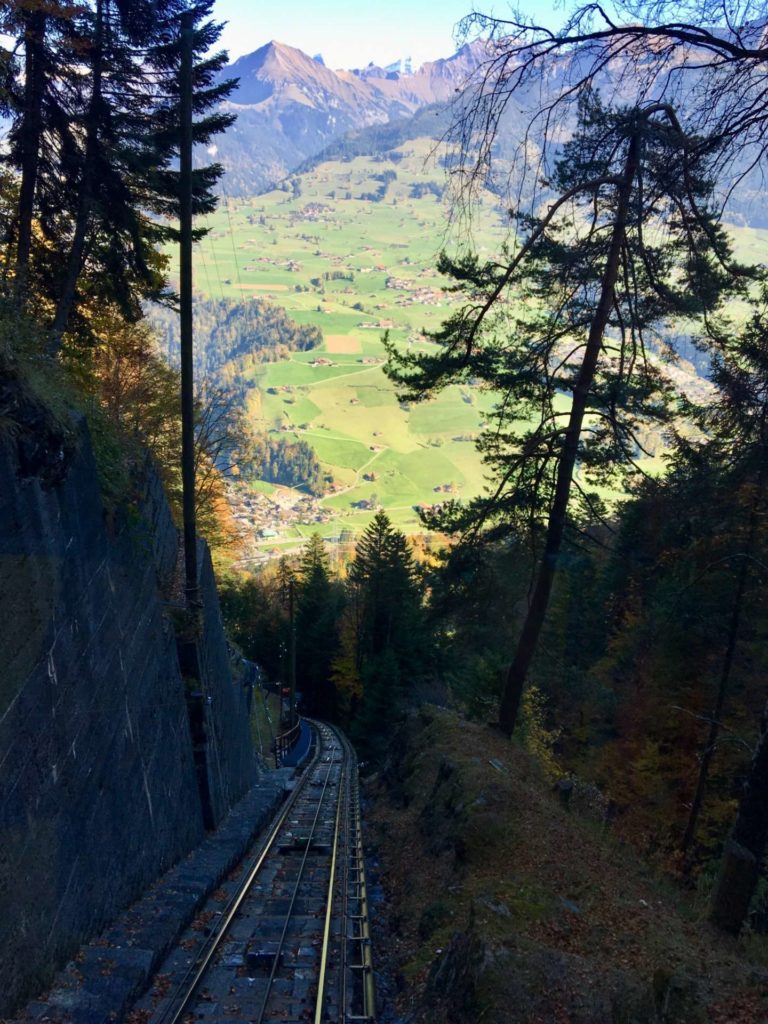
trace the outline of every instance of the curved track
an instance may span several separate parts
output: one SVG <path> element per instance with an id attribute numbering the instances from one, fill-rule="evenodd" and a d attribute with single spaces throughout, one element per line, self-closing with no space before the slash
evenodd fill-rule
<path id="1" fill-rule="evenodd" d="M 195 1020 L 223 1022 L 331 1022 L 374 1021 L 375 1000 L 361 831 L 356 760 L 350 744 L 337 730 L 320 723 L 312 723 L 316 734 L 313 758 L 296 784 L 295 789 L 252 856 L 239 887 L 225 907 L 217 909 L 210 934 L 179 971 L 179 950 L 174 970 L 162 976 L 173 980 L 158 1000 L 157 987 L 151 1024 L 188 1024 Z"/>

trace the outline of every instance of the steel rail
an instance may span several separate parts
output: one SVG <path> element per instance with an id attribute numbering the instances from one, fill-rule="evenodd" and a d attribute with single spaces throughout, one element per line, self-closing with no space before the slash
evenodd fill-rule
<path id="1" fill-rule="evenodd" d="M 254 883 L 290 812 L 307 784 L 311 768 L 315 767 L 320 758 L 320 744 L 318 743 L 315 756 L 282 809 L 274 820 L 241 887 L 224 910 L 217 929 L 211 936 L 177 987 L 175 995 L 178 1000 L 175 1011 L 171 1014 L 172 1003 L 154 1020 L 155 1024 L 179 1024 L 236 915 Z"/>
<path id="2" fill-rule="evenodd" d="M 375 1021 L 375 994 L 361 830 L 361 819 L 354 749 L 344 735 L 329 725 L 312 722 L 316 735 L 314 757 L 260 844 L 240 886 L 222 913 L 217 926 L 183 976 L 166 1008 L 152 1018 L 152 1024 L 180 1024 L 194 1005 L 193 1000 L 231 926 L 281 835 L 285 835 L 286 821 L 302 797 L 298 819 L 305 821 L 301 838 L 304 847 L 297 875 L 286 887 L 291 895 L 271 964 L 259 1010 L 249 1018 L 251 1024 L 262 1024 L 267 1018 L 300 891 L 306 884 L 308 858 L 322 821 L 324 829 L 330 826 L 334 777 L 337 787 L 323 935 L 320 952 L 314 1024 L 323 1024 L 324 1004 L 334 990 L 338 999 L 338 1024 L 356 1021 Z M 310 783 L 318 787 L 322 778 L 322 792 L 308 793 Z M 313 886 L 324 885 L 324 868 Z M 334 944 L 338 941 L 339 957 L 333 957 Z M 326 773 L 318 772 L 328 757 Z M 351 985 L 356 972 L 363 974 Z"/>
<path id="3" fill-rule="evenodd" d="M 350 920 L 348 914 L 351 849 L 351 819 L 353 811 L 352 796 L 352 781 L 357 765 L 357 760 L 353 749 L 346 737 L 341 737 L 348 750 L 350 757 L 349 785 L 347 795 L 347 804 L 345 813 L 344 844 L 345 852 L 341 885 L 342 897 L 340 931 L 340 967 L 339 990 L 339 1004 L 345 1015 L 349 1000 L 348 983 L 348 953 Z"/>
<path id="4" fill-rule="evenodd" d="M 328 956 L 331 944 L 332 904 L 335 889 L 339 890 L 337 901 L 340 905 L 338 986 L 339 1010 L 339 1024 L 357 1021 L 374 1023 L 376 1012 L 376 997 L 369 923 L 368 900 L 362 840 L 361 817 L 356 769 L 357 760 L 352 746 L 344 735 L 336 732 L 345 757 L 345 772 L 343 790 L 341 784 L 334 837 L 334 863 L 336 859 L 342 830 L 340 816 L 343 801 L 344 854 L 338 883 L 334 877 L 335 871 L 333 867 L 329 882 L 328 897 L 314 1024 L 321 1024 L 325 1010 L 323 1002 L 328 981 Z M 359 996 L 363 1011 L 356 1015 L 348 1003 L 349 997 L 348 974 L 356 970 L 362 972 Z M 359 962 L 349 963 L 351 948 L 356 945 Z M 349 914 L 350 899 L 357 903 L 356 913 Z M 350 885 L 356 886 L 356 892 L 350 896 Z M 351 930 L 357 924 L 357 933 Z M 350 873 L 355 874 L 350 883 Z"/>
<path id="5" fill-rule="evenodd" d="M 359 944 L 359 963 L 351 964 L 351 969 L 360 971 L 362 975 L 362 991 L 363 1013 L 359 1016 L 347 1015 L 344 1021 L 374 1021 L 376 1013 L 376 997 L 370 931 L 367 886 L 366 881 L 359 792 L 357 777 L 354 773 L 351 798 L 353 823 L 352 828 L 354 849 L 350 851 L 354 864 L 352 869 L 356 874 L 357 895 L 353 897 L 358 902 L 357 913 L 352 918 L 358 922 L 359 930 L 357 934 L 352 936 L 351 940 Z"/>
<path id="6" fill-rule="evenodd" d="M 323 1002 L 329 950 L 334 896 L 334 891 L 336 884 L 336 866 L 338 851 L 340 827 L 342 819 L 342 807 L 345 802 L 345 796 L 349 781 L 342 770 L 340 776 L 330 871 L 322 947 L 315 1012 L 314 1024 L 321 1024 L 323 1013 Z M 345 750 L 344 743 L 339 743 L 348 763 L 349 759 L 349 752 Z M 345 902 L 346 893 L 342 893 L 342 903 Z M 349 765 L 343 765 L 347 770 Z"/>
<path id="7" fill-rule="evenodd" d="M 262 1003 L 259 1014 L 251 1024 L 262 1024 L 264 1019 L 269 998 L 293 911 L 300 886 L 303 879 L 304 871 L 317 825 L 334 764 L 334 760 L 329 760 L 328 768 L 309 835 L 306 839 L 304 853 L 286 914 L 282 932 L 275 952 Z M 331 730 L 335 735 L 335 730 Z"/>

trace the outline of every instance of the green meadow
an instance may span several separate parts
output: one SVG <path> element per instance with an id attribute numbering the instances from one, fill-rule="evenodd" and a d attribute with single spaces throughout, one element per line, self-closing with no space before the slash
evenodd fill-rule
<path id="1" fill-rule="evenodd" d="M 382 505 L 399 527 L 411 532 L 420 528 L 416 507 L 455 497 L 469 498 L 483 490 L 483 470 L 473 443 L 493 403 L 479 388 L 452 388 L 433 401 L 408 407 L 401 405 L 383 370 L 385 332 L 403 348 L 425 346 L 424 333 L 437 328 L 452 309 L 435 266 L 441 247 L 452 248 L 451 204 L 429 192 L 416 198 L 413 186 L 444 183 L 444 171 L 429 157 L 433 142 L 415 139 L 395 150 L 395 159 L 368 157 L 326 163 L 268 193 L 244 200 L 224 199 L 216 213 L 197 222 L 210 230 L 195 252 L 195 287 L 208 297 L 232 299 L 263 298 L 283 307 L 296 322 L 319 325 L 325 341 L 311 352 L 294 352 L 289 360 L 262 366 L 253 374 L 257 386 L 249 394 L 248 415 L 256 428 L 302 438 L 312 445 L 336 489 L 321 501 L 335 516 L 318 528 L 326 535 L 362 528 L 373 514 L 359 503 Z M 474 226 L 476 248 L 489 253 L 501 246 L 508 230 L 492 196 L 485 198 Z M 369 198 L 378 191 L 385 191 L 379 202 Z M 383 183 L 378 176 L 397 176 Z M 312 532 L 300 526 L 296 534 Z"/>
<path id="2" fill-rule="evenodd" d="M 310 442 L 337 489 L 321 500 L 335 515 L 318 529 L 327 537 L 364 527 L 373 513 L 359 505 L 361 501 L 382 506 L 398 526 L 412 533 L 420 528 L 416 507 L 453 497 L 467 499 L 483 491 L 484 471 L 473 443 L 493 405 L 493 397 L 476 387 L 451 387 L 433 401 L 404 407 L 382 370 L 384 333 L 405 349 L 429 345 L 424 336 L 450 315 L 452 297 L 441 290 L 447 284 L 434 269 L 440 249 L 456 250 L 449 198 L 439 198 L 423 186 L 444 186 L 444 172 L 431 155 L 432 141 L 409 140 L 388 156 L 326 162 L 274 190 L 249 199 L 224 198 L 216 213 L 198 221 L 210 231 L 195 249 L 196 290 L 209 297 L 232 299 L 263 298 L 283 307 L 295 321 L 321 327 L 323 346 L 256 369 L 247 411 L 256 429 L 280 431 Z M 481 255 L 497 253 L 508 236 L 508 225 L 493 196 L 486 196 L 469 226 L 473 246 Z M 735 231 L 738 256 L 755 263 L 768 252 L 768 232 L 741 227 Z M 310 527 L 297 527 L 296 537 L 311 533 Z"/>

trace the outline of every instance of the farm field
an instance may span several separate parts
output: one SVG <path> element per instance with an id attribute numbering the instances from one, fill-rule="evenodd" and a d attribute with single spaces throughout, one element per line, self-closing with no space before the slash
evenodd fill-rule
<path id="1" fill-rule="evenodd" d="M 266 364 L 254 371 L 247 412 L 255 428 L 302 438 L 313 446 L 325 471 L 332 475 L 337 489 L 319 502 L 333 517 L 316 528 L 327 537 L 364 528 L 374 513 L 362 503 L 382 506 L 398 526 L 410 533 L 421 529 L 416 508 L 453 497 L 469 498 L 483 490 L 484 472 L 473 443 L 494 401 L 477 387 L 453 388 L 429 403 L 403 408 L 383 372 L 385 332 L 402 347 L 425 347 L 423 332 L 436 329 L 451 311 L 450 298 L 441 291 L 446 281 L 434 270 L 439 250 L 450 242 L 449 202 L 439 197 L 445 172 L 430 159 L 430 140 L 411 140 L 399 148 L 393 159 L 364 157 L 324 164 L 270 192 L 245 200 L 224 199 L 216 213 L 198 222 L 211 229 L 195 251 L 195 288 L 207 297 L 241 300 L 250 295 L 281 305 L 296 322 L 317 324 L 323 332 L 323 345 L 308 352 L 294 352 L 289 360 Z M 486 198 L 475 228 L 477 250 L 490 254 L 501 245 L 508 231 L 493 197 Z M 385 193 L 378 203 L 369 198 L 379 190 Z M 297 536 L 312 532 L 300 526 Z"/>
<path id="2" fill-rule="evenodd" d="M 421 530 L 417 509 L 452 497 L 466 499 L 483 491 L 484 471 L 473 443 L 493 405 L 493 397 L 478 387 L 453 387 L 430 402 L 403 407 L 383 372 L 385 331 L 400 347 L 418 350 L 428 345 L 423 332 L 436 329 L 451 312 L 453 298 L 442 290 L 446 283 L 434 269 L 440 248 L 455 252 L 448 198 L 443 197 L 444 172 L 431 155 L 431 140 L 409 140 L 386 156 L 327 162 L 265 194 L 243 200 L 224 197 L 216 213 L 198 222 L 211 230 L 195 250 L 196 289 L 207 297 L 242 301 L 249 295 L 282 306 L 296 322 L 320 326 L 324 338 L 322 346 L 252 370 L 248 415 L 256 429 L 302 438 L 313 446 L 324 470 L 334 478 L 334 490 L 319 501 L 331 518 L 315 527 L 326 537 L 364 528 L 378 505 L 407 533 Z M 495 198 L 486 196 L 472 224 L 473 247 L 482 256 L 497 253 L 508 236 L 508 226 Z M 739 227 L 735 232 L 737 255 L 752 263 L 768 255 L 768 232 Z M 292 530 L 294 544 L 313 529 L 306 526 Z M 647 468 L 658 471 L 662 460 L 654 458 Z"/>

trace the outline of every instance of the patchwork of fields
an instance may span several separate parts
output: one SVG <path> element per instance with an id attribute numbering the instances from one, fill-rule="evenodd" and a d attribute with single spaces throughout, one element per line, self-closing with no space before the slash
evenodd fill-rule
<path id="1" fill-rule="evenodd" d="M 383 372 L 385 330 L 398 345 L 424 347 L 423 331 L 435 329 L 450 312 L 450 297 L 441 292 L 445 282 L 434 269 L 440 246 L 450 244 L 449 203 L 436 195 L 444 186 L 443 170 L 429 159 L 432 142 L 417 139 L 401 146 L 392 161 L 368 158 L 323 164 L 280 189 L 246 200 L 225 200 L 207 222 L 210 232 L 196 250 L 196 289 L 210 297 L 242 300 L 247 292 L 282 306 L 296 322 L 317 324 L 323 332 L 324 345 L 309 352 L 293 353 L 290 360 L 264 365 L 254 371 L 256 387 L 250 392 L 249 415 L 257 429 L 301 437 L 313 446 L 325 470 L 333 476 L 336 490 L 320 501 L 334 516 L 316 528 L 327 536 L 364 527 L 374 513 L 362 503 L 384 507 L 398 526 L 410 532 L 420 528 L 416 506 L 430 505 L 451 496 L 468 498 L 483 490 L 484 473 L 473 443 L 493 403 L 491 397 L 474 387 L 452 388 L 435 400 L 409 408 L 402 406 Z M 489 254 L 501 245 L 508 229 L 490 196 L 475 225 L 478 249 Z M 378 202 L 370 199 L 377 189 L 385 193 Z"/>
<path id="2" fill-rule="evenodd" d="M 249 294 L 282 306 L 296 322 L 321 327 L 323 346 L 253 370 L 248 413 L 257 429 L 301 437 L 312 445 L 335 485 L 319 504 L 332 516 L 316 526 L 294 526 L 289 532 L 294 543 L 315 528 L 328 537 L 365 527 L 374 506 L 382 506 L 397 525 L 410 533 L 421 528 L 416 509 L 452 497 L 469 498 L 484 489 L 484 471 L 473 443 L 494 401 L 477 387 L 451 388 L 431 402 L 407 407 L 399 403 L 393 387 L 383 373 L 385 331 L 400 347 L 424 348 L 424 332 L 436 329 L 451 311 L 452 298 L 434 267 L 441 247 L 454 252 L 449 200 L 443 196 L 445 172 L 431 153 L 433 142 L 422 139 L 408 141 L 387 156 L 328 162 L 270 192 L 245 200 L 224 199 L 216 213 L 203 222 L 210 230 L 196 252 L 196 289 L 208 297 L 241 300 Z M 486 196 L 470 226 L 474 249 L 482 256 L 496 254 L 508 236 L 508 225 L 493 196 Z M 766 258 L 768 231 L 735 228 L 737 255 L 751 263 Z M 660 471 L 661 459 L 654 459 L 646 467 Z M 269 484 L 255 485 L 269 493 Z"/>

